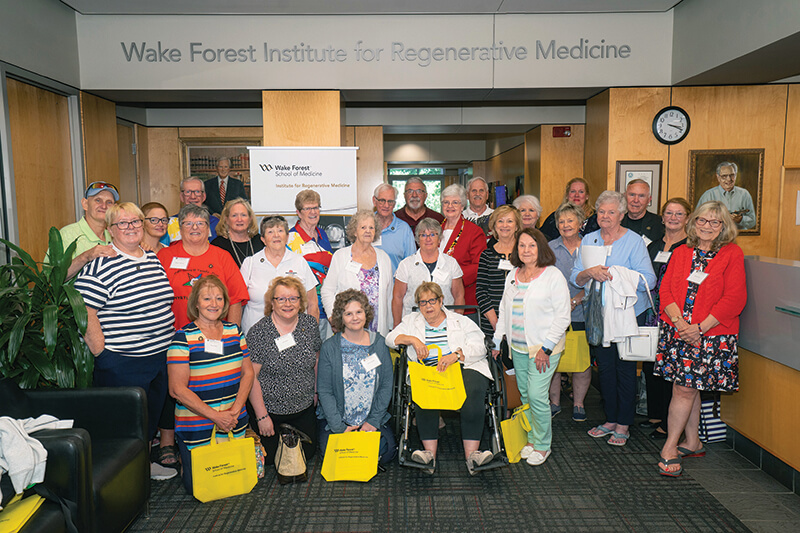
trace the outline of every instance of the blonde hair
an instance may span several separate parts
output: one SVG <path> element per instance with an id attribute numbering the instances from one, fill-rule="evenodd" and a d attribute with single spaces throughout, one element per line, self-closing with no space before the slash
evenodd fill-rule
<path id="1" fill-rule="evenodd" d="M 230 305 L 230 301 L 227 289 L 223 283 L 216 275 L 210 274 L 200 278 L 194 284 L 187 301 L 187 317 L 192 321 L 196 320 L 199 316 L 198 301 L 202 290 L 208 288 L 217 288 L 222 292 L 224 304 L 220 318 L 227 316 Z"/>
<path id="2" fill-rule="evenodd" d="M 264 315 L 267 316 L 271 314 L 273 309 L 273 299 L 277 287 L 282 286 L 291 290 L 293 289 L 297 291 L 300 298 L 300 306 L 299 313 L 304 313 L 307 306 L 307 292 L 302 282 L 296 276 L 284 276 L 274 278 L 264 296 Z"/>
<path id="3" fill-rule="evenodd" d="M 495 231 L 495 226 L 500 218 L 509 215 L 513 216 L 516 226 L 515 236 L 522 228 L 522 219 L 520 211 L 516 207 L 506 204 L 500 206 L 492 212 L 490 216 L 489 215 L 488 227 L 492 235 L 497 239 L 497 235 Z"/>
<path id="4" fill-rule="evenodd" d="M 107 209 L 105 216 L 105 222 L 107 227 L 110 228 L 118 216 L 123 212 L 136 215 L 140 220 L 144 221 L 144 215 L 139 207 L 135 203 L 129 202 L 124 202 L 120 203 L 116 203 Z"/>
<path id="5" fill-rule="evenodd" d="M 738 230 L 727 208 L 723 203 L 716 201 L 711 201 L 698 206 L 690 216 L 686 227 L 687 241 L 687 246 L 694 249 L 699 243 L 696 231 L 696 220 L 705 215 L 710 213 L 718 217 L 722 223 L 722 227 L 719 234 L 712 243 L 711 250 L 716 251 L 725 245 L 734 242 L 738 234 Z"/>
<path id="6" fill-rule="evenodd" d="M 216 233 L 225 238 L 229 238 L 229 230 L 227 220 L 233 207 L 237 205 L 243 205 L 245 208 L 250 218 L 250 222 L 247 229 L 248 235 L 251 238 L 259 234 L 254 212 L 248 201 L 242 198 L 236 198 L 226 202 L 226 203 L 219 218 L 219 221 L 216 227 Z"/>

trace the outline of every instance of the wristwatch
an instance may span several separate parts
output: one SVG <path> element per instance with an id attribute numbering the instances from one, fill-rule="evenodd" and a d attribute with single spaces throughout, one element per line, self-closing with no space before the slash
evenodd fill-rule
<path id="1" fill-rule="evenodd" d="M 542 350 L 545 354 L 545 355 L 549 356 L 552 355 L 552 350 L 547 348 L 544 348 L 543 346 Z"/>
<path id="2" fill-rule="evenodd" d="M 672 323 L 675 324 L 680 318 L 680 316 L 671 316 L 669 317 Z"/>

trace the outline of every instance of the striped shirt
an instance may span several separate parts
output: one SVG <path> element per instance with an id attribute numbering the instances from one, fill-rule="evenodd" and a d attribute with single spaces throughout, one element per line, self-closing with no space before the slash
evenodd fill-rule
<path id="1" fill-rule="evenodd" d="M 163 352 L 168 348 L 174 332 L 173 325 L 174 319 L 171 309 L 173 293 L 163 267 L 152 250 L 139 257 L 134 257 L 123 253 L 115 247 L 118 255 L 114 257 L 100 257 L 85 265 L 75 282 L 75 287 L 82 295 L 87 306 L 96 310 L 105 340 L 105 347 L 109 350 L 133 357 L 150 356 Z"/>
<path id="2" fill-rule="evenodd" d="M 512 301 L 511 328 L 511 333 L 510 346 L 518 352 L 527 353 L 528 350 L 525 332 L 524 307 L 525 296 L 530 283 L 525 283 L 517 282 L 517 286 L 519 291 Z"/>
<path id="3" fill-rule="evenodd" d="M 486 313 L 492 309 L 499 317 L 499 308 L 503 295 L 505 280 L 510 270 L 499 269 L 500 260 L 509 258 L 496 252 L 493 245 L 497 242 L 492 240 L 481 254 L 477 273 L 476 296 L 481 316 L 480 326 L 484 334 L 490 338 L 494 335 L 494 331 L 488 319 L 484 318 Z"/>
<path id="4" fill-rule="evenodd" d="M 176 332 L 167 353 L 167 365 L 189 364 L 190 373 L 188 388 L 205 403 L 217 411 L 223 411 L 229 409 L 235 401 L 239 391 L 242 363 L 243 359 L 250 357 L 245 339 L 237 325 L 223 321 L 222 354 L 210 353 L 205 350 L 205 338 L 196 323 L 192 322 Z M 179 403 L 175 405 L 175 429 L 189 449 L 209 442 L 214 424 L 208 419 L 198 415 Z M 247 427 L 248 419 L 246 408 L 242 407 L 234 433 L 235 438 L 242 437 Z"/>
<path id="5" fill-rule="evenodd" d="M 426 323 L 425 328 L 425 342 L 428 347 L 437 346 L 441 351 L 441 357 L 448 355 L 452 352 L 449 345 L 447 335 L 447 320 L 445 319 L 438 327 L 432 327 Z M 429 352 L 429 356 L 421 362 L 427 366 L 437 366 L 439 358 L 438 354 Z"/>

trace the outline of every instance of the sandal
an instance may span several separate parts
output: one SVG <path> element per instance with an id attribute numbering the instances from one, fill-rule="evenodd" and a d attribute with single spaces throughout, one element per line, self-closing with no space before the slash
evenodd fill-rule
<path id="1" fill-rule="evenodd" d="M 703 457 L 706 455 L 706 451 L 702 445 L 699 449 L 695 450 L 691 450 L 687 448 L 678 446 L 677 448 L 679 456 L 684 458 L 689 457 Z"/>
<path id="2" fill-rule="evenodd" d="M 587 432 L 590 437 L 597 438 L 601 438 L 614 433 L 614 430 L 607 428 L 602 425 L 600 425 L 591 429 Z"/>
<path id="3" fill-rule="evenodd" d="M 671 477 L 679 477 L 682 473 L 682 467 L 675 471 L 663 468 L 659 465 L 658 467 L 659 473 L 664 476 Z M 659 457 L 661 463 L 663 463 L 667 467 L 674 464 L 681 465 L 681 457 L 666 460 L 662 457 Z"/>
<path id="4" fill-rule="evenodd" d="M 610 445 L 615 446 L 625 446 L 631 434 L 624 434 L 613 431 L 611 438 L 606 442 Z"/>
<path id="5" fill-rule="evenodd" d="M 159 448 L 157 458 L 155 462 L 160 465 L 168 468 L 172 468 L 176 469 L 180 467 L 178 460 L 178 451 L 176 445 L 167 445 Z"/>

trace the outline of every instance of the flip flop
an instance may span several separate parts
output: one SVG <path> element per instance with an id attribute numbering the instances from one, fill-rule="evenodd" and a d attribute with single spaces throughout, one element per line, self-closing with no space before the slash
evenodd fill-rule
<path id="1" fill-rule="evenodd" d="M 630 436 L 629 434 L 624 434 L 614 431 L 611 438 L 607 442 L 609 445 L 622 447 L 626 445 L 628 440 Z M 614 439 L 619 439 L 615 442 Z"/>
<path id="2" fill-rule="evenodd" d="M 677 477 L 681 476 L 682 472 L 682 467 L 676 471 L 672 471 L 662 468 L 658 465 L 659 474 L 669 477 Z M 681 464 L 681 457 L 666 460 L 662 457 L 659 457 L 661 463 L 662 463 L 667 467 L 674 464 Z"/>
<path id="3" fill-rule="evenodd" d="M 706 455 L 706 451 L 702 445 L 700 446 L 702 447 L 696 450 L 691 450 L 687 448 L 683 447 L 677 447 L 678 452 L 680 457 L 684 458 L 689 457 L 703 457 Z"/>
<path id="4" fill-rule="evenodd" d="M 603 426 L 602 424 L 591 429 L 587 432 L 590 437 L 597 438 L 601 438 L 614 433 L 614 430 L 609 429 Z"/>

